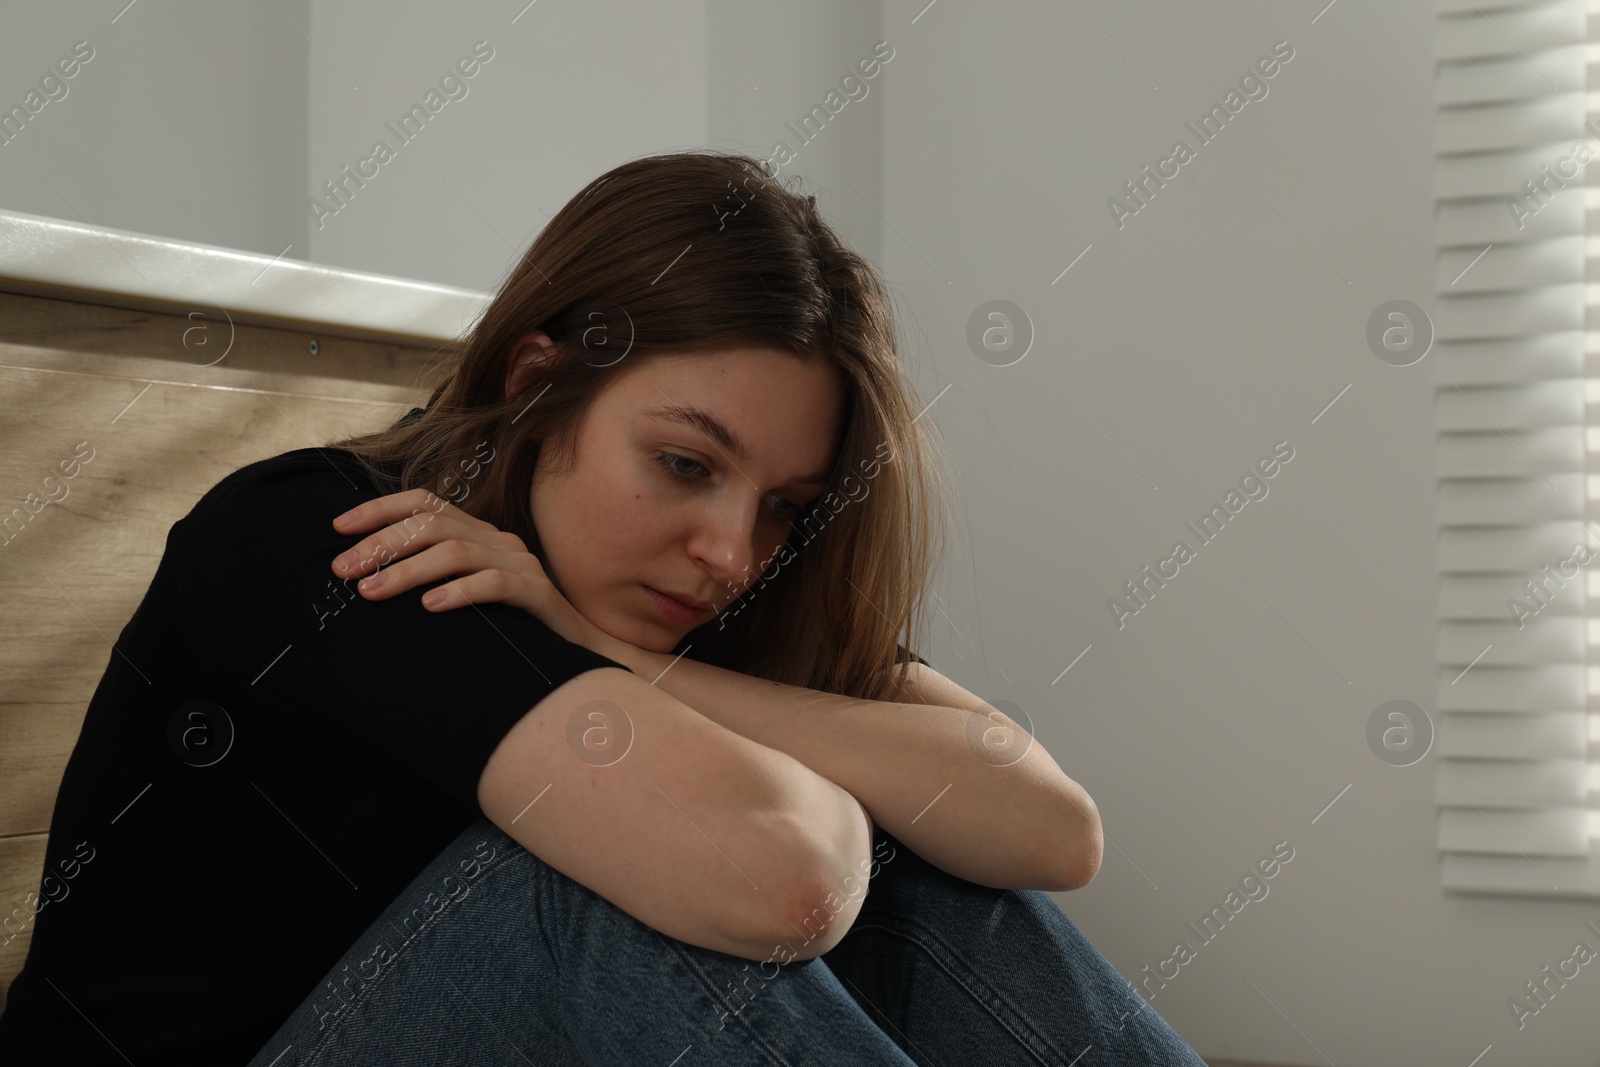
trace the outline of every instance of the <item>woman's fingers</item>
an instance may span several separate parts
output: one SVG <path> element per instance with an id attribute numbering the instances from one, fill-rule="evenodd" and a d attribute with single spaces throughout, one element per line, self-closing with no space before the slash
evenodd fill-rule
<path id="1" fill-rule="evenodd" d="M 471 604 L 504 603 L 527 608 L 516 599 L 522 577 L 497 569 L 484 569 L 449 581 L 424 595 L 422 602 L 428 610 L 437 612 L 451 610 Z"/>
<path id="2" fill-rule="evenodd" d="M 332 561 L 333 570 L 342 576 L 353 577 L 369 574 L 385 564 L 439 542 L 452 535 L 461 536 L 469 518 L 427 490 L 419 489 L 381 497 L 365 503 L 332 521 L 344 533 L 377 530 Z"/>
<path id="3" fill-rule="evenodd" d="M 481 557 L 473 550 L 485 548 L 453 539 L 445 539 L 429 547 L 419 548 L 414 553 L 390 563 L 382 570 L 367 576 L 357 583 L 357 589 L 370 600 L 386 599 L 420 585 L 440 579 L 468 573 L 491 564 L 492 560 Z"/>
<path id="4" fill-rule="evenodd" d="M 503 549 L 476 542 L 448 539 L 394 563 L 357 583 L 357 590 L 368 600 L 388 599 L 415 588 L 444 579 L 451 579 L 450 585 L 468 589 L 470 598 L 453 598 L 447 606 L 496 601 L 511 603 L 518 593 L 523 592 L 520 575 L 538 564 L 529 554 L 509 554 Z"/>
<path id="5" fill-rule="evenodd" d="M 428 490 L 419 488 L 374 498 L 331 520 L 341 533 L 353 534 L 375 529 L 411 514 L 418 509 L 434 514 L 451 505 Z"/>
<path id="6" fill-rule="evenodd" d="M 360 578 L 356 589 L 368 600 L 388 599 L 419 586 L 449 578 L 443 609 L 490 601 L 512 603 L 532 596 L 524 576 L 542 577 L 542 568 L 520 537 L 465 514 L 427 490 L 417 489 L 376 498 L 334 519 L 334 525 L 347 533 L 374 531 L 332 561 L 333 571 L 347 579 Z"/>

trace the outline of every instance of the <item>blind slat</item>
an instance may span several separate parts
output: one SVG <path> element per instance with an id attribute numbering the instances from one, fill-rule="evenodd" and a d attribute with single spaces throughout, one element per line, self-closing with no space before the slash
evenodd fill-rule
<path id="1" fill-rule="evenodd" d="M 1438 359 L 1438 379 L 1464 388 L 1476 384 L 1522 384 L 1551 379 L 1582 377 L 1585 367 L 1584 333 L 1577 330 L 1519 338 L 1468 338 L 1440 341 L 1435 346 Z"/>
<path id="2" fill-rule="evenodd" d="M 1589 755 L 1589 716 L 1583 712 L 1561 712 L 1513 714 L 1457 712 L 1443 716 L 1448 728 L 1440 734 L 1440 757 L 1465 758 L 1542 759 L 1546 758 L 1586 760 Z"/>
<path id="3" fill-rule="evenodd" d="M 1440 70 L 1437 83 L 1436 101 L 1442 105 L 1460 105 L 1513 100 L 1548 94 L 1552 82 L 1557 86 L 1582 86 L 1586 77 L 1587 49 L 1580 44 L 1548 50 L 1539 57 L 1537 69 L 1518 54 L 1470 63 L 1452 64 Z"/>
<path id="4" fill-rule="evenodd" d="M 1437 7 L 1440 16 L 1436 22 L 1435 58 L 1439 60 L 1470 60 L 1486 57 L 1510 57 L 1522 53 L 1539 60 L 1538 52 L 1586 43 L 1586 3 L 1580 0 L 1529 5 L 1527 10 L 1497 10 L 1490 21 L 1468 3 L 1448 13 Z M 1510 6 L 1496 2 L 1495 7 Z M 1563 83 L 1552 77 L 1558 87 Z"/>
<path id="5" fill-rule="evenodd" d="M 1531 570 L 1524 572 L 1507 572 L 1484 575 L 1445 573 L 1440 575 L 1438 619 L 1443 620 L 1513 620 L 1517 617 L 1507 605 L 1510 598 L 1526 599 L 1522 584 L 1532 579 L 1537 585 L 1541 575 Z M 1541 614 L 1581 617 L 1585 615 L 1585 600 L 1576 596 L 1562 598 L 1558 593 L 1553 600 L 1546 596 L 1547 604 L 1540 610 Z M 1551 572 L 1560 575 L 1559 567 L 1551 566 Z M 1587 575 L 1580 575 L 1579 580 L 1587 582 Z"/>
<path id="6" fill-rule="evenodd" d="M 1577 759 L 1508 760 L 1474 760 L 1443 758 L 1440 762 L 1435 794 L 1438 805 L 1471 811 L 1492 808 L 1559 808 L 1586 809 L 1587 760 Z"/>
<path id="7" fill-rule="evenodd" d="M 1584 474 L 1543 471 L 1543 477 L 1524 462 L 1524 470 L 1533 477 L 1444 479 L 1438 495 L 1440 521 L 1452 525 L 1498 525 L 1513 517 L 1522 522 L 1547 522 L 1568 519 L 1581 520 L 1585 517 Z"/>
<path id="8" fill-rule="evenodd" d="M 1474 670 L 1481 666 L 1511 666 L 1572 663 L 1582 663 L 1585 653 L 1586 620 L 1579 617 L 1564 617 L 1539 613 L 1534 622 L 1520 629 L 1507 612 L 1507 621 L 1441 621 L 1438 628 L 1436 657 L 1441 665 L 1463 667 L 1475 661 Z M 1568 582 L 1566 589 L 1552 594 L 1578 599 L 1579 593 L 1574 582 Z"/>
<path id="9" fill-rule="evenodd" d="M 1583 538 L 1585 527 L 1579 521 L 1536 526 L 1473 528 L 1446 527 L 1441 529 L 1437 565 L 1440 573 L 1459 572 L 1509 572 L 1531 577 L 1545 564 L 1551 564 L 1568 555 L 1575 541 Z"/>
<path id="10" fill-rule="evenodd" d="M 1479 812 L 1456 809 L 1442 812 L 1438 828 L 1438 848 L 1454 851 L 1529 857 L 1561 857 L 1586 861 L 1588 856 L 1588 819 L 1582 811 L 1531 811 L 1499 810 Z"/>
<path id="11" fill-rule="evenodd" d="M 1440 670 L 1434 704 L 1441 711 L 1516 712 L 1586 711 L 1585 668 L 1577 665 L 1548 665 L 1521 667 L 1483 667 L 1479 664 L 1463 675 L 1458 667 Z"/>
<path id="12" fill-rule="evenodd" d="M 1544 857 L 1534 860 L 1516 856 L 1499 856 L 1464 852 L 1446 851 L 1441 866 L 1441 884 L 1444 889 L 1460 892 L 1552 896 L 1589 897 L 1600 896 L 1600 866 L 1592 856 L 1586 860 Z"/>
<path id="13" fill-rule="evenodd" d="M 1546 429 L 1559 424 L 1582 425 L 1585 418 L 1585 400 L 1581 380 L 1557 380 L 1502 387 L 1461 387 L 1453 383 L 1442 383 L 1437 392 L 1434 410 L 1437 428 L 1442 431 L 1500 431 Z"/>
<path id="14" fill-rule="evenodd" d="M 1574 235 L 1496 247 L 1493 255 L 1482 255 L 1482 248 L 1447 249 L 1439 255 L 1436 282 L 1438 289 L 1461 295 L 1564 284 L 1581 285 L 1584 279 L 1585 251 L 1582 235 Z M 1502 206 L 1509 219 L 1511 211 Z M 1496 194 L 1503 199 L 1508 193 Z M 1594 154 L 1600 158 L 1600 147 Z"/>
<path id="15" fill-rule="evenodd" d="M 1482 432 L 1440 433 L 1436 442 L 1436 468 L 1440 478 L 1501 478 L 1527 476 L 1537 470 L 1550 474 L 1579 474 L 1584 470 L 1586 434 L 1580 425 L 1507 433 L 1488 430 Z"/>

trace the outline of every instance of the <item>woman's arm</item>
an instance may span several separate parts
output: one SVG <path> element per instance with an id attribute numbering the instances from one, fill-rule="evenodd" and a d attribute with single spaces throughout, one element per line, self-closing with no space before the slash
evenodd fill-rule
<path id="1" fill-rule="evenodd" d="M 996 888 L 1074 889 L 1088 883 L 1098 871 L 1103 841 L 1095 803 L 1018 724 L 924 665 L 913 664 L 909 676 L 920 679 L 916 702 L 859 700 L 781 684 L 639 648 L 602 632 L 567 603 L 520 540 L 441 502 L 437 519 L 419 536 L 392 524 L 363 540 L 332 565 L 336 574 L 361 575 L 381 548 L 384 568 L 381 587 L 360 583 L 361 596 L 382 599 L 446 575 L 464 575 L 433 591 L 444 599 L 432 611 L 494 601 L 522 607 L 568 640 L 600 653 L 652 682 L 693 710 L 736 733 L 789 756 L 857 799 L 871 826 L 880 825 L 914 852 L 957 877 Z M 376 499 L 334 521 L 349 534 L 403 518 L 432 495 L 415 489 Z"/>
<path id="2" fill-rule="evenodd" d="M 485 765 L 476 792 L 485 817 L 540 859 L 648 926 L 682 941 L 756 961 L 768 961 L 782 944 L 790 954 L 828 952 L 845 934 L 860 908 L 857 900 L 842 914 L 824 906 L 854 869 L 850 858 L 872 848 L 856 798 L 792 758 L 721 727 L 632 673 L 612 667 L 579 673 L 539 701 L 502 739 Z"/>
<path id="3" fill-rule="evenodd" d="M 873 821 L 932 864 L 967 880 L 992 887 L 1068 890 L 1087 884 L 1098 870 L 1103 844 L 1099 814 L 1087 791 L 1063 773 L 1045 749 L 1010 719 L 925 665 L 913 664 L 905 701 L 867 701 L 781 684 L 702 663 L 627 646 L 614 649 L 614 657 L 706 717 L 761 744 L 785 752 L 857 797 Z M 966 707 L 921 702 L 937 695 L 960 700 Z M 1025 749 L 1021 755 L 1001 747 L 1009 743 Z"/>

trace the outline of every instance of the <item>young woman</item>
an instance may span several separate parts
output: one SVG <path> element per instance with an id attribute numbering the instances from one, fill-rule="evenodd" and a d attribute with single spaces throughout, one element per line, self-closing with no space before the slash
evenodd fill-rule
<path id="1" fill-rule="evenodd" d="M 421 407 L 386 430 L 253 463 L 218 483 L 173 530 L 157 576 L 107 668 L 57 797 L 46 867 L 91 843 L 72 901 L 42 914 L 0 1028 L 0 1049 L 55 1053 L 55 1061 L 288 1064 L 1074 1064 L 1202 1064 L 1043 892 L 1086 885 L 1101 862 L 1100 819 L 1091 799 L 1018 724 L 905 652 L 937 558 L 927 498 L 938 469 L 900 364 L 884 285 L 816 213 L 748 157 L 697 151 L 633 160 L 589 183 L 538 235 Z"/>

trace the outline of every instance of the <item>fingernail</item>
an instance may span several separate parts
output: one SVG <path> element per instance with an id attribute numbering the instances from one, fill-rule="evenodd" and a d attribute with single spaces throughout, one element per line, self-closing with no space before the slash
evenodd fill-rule
<path id="1" fill-rule="evenodd" d="M 432 607 L 436 607 L 443 603 L 446 595 L 444 591 L 435 589 L 431 591 L 423 596 L 422 602 L 425 606 Z"/>
<path id="2" fill-rule="evenodd" d="M 370 591 L 375 590 L 383 586 L 386 580 L 386 574 L 379 572 L 359 582 L 359 587 L 364 590 Z"/>
<path id="3" fill-rule="evenodd" d="M 336 556 L 335 564 L 346 573 L 355 573 L 360 559 L 359 554 L 354 548 Z"/>

